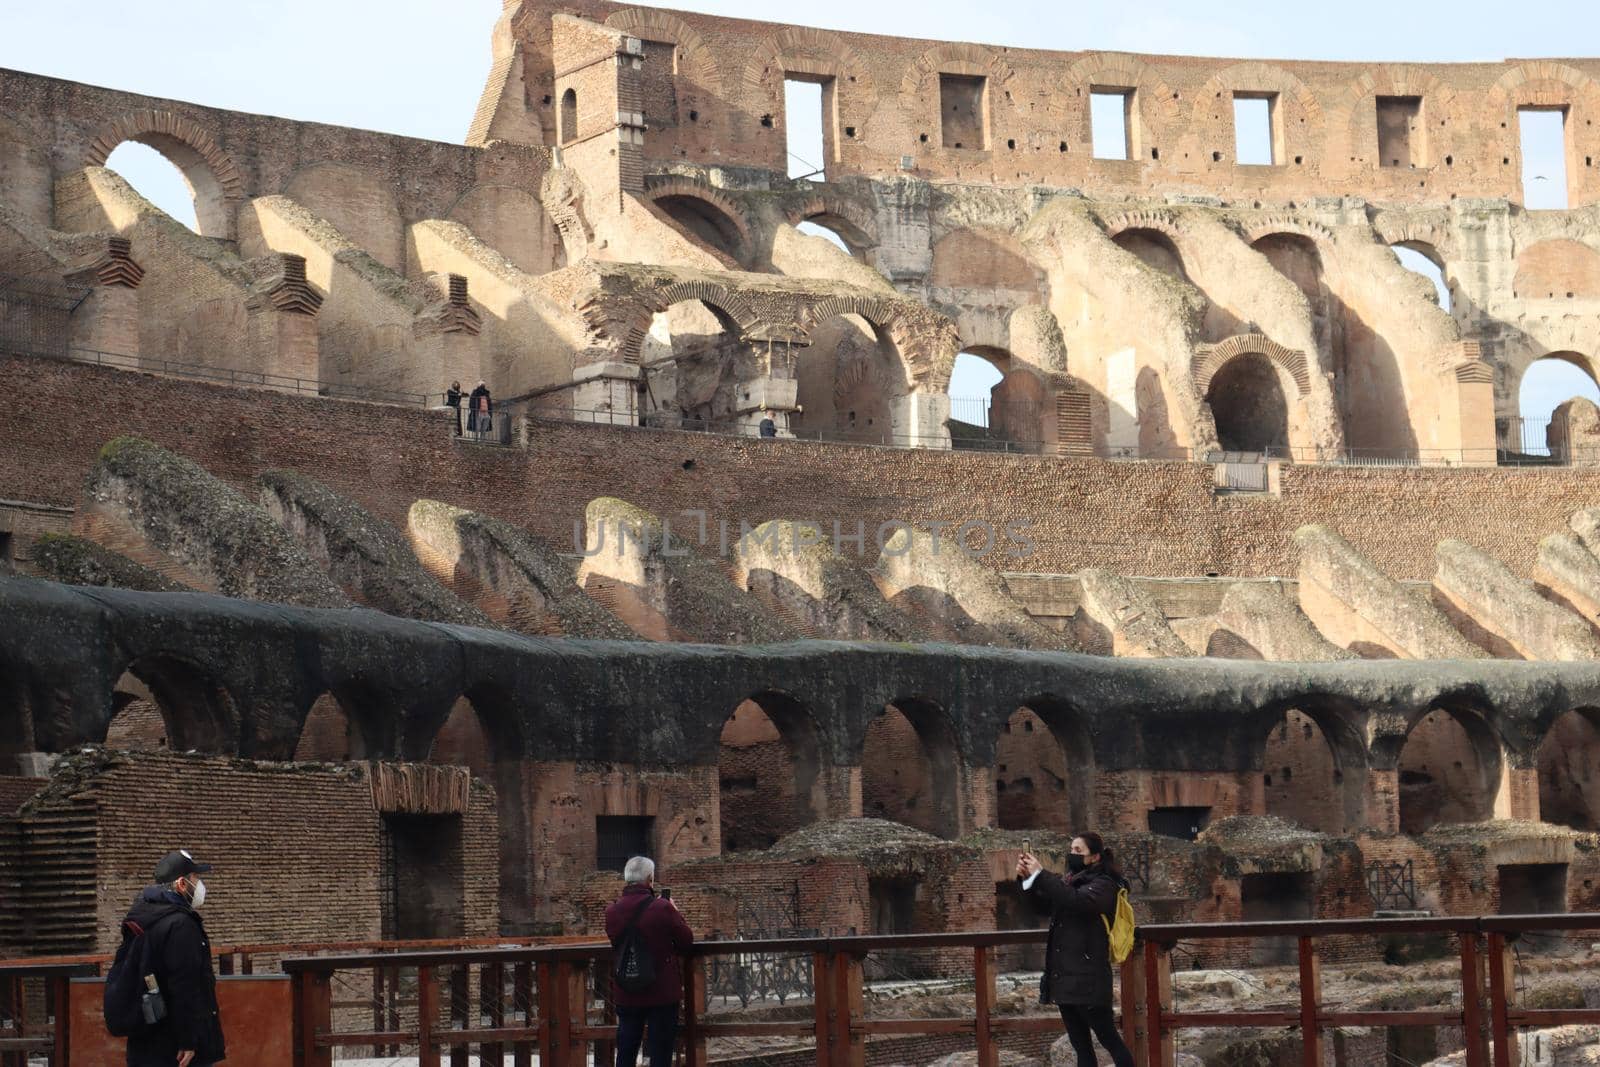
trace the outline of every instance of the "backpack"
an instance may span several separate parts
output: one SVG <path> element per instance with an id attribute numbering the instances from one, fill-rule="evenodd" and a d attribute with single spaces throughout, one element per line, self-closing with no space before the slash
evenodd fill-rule
<path id="1" fill-rule="evenodd" d="M 156 931 L 170 918 L 182 913 L 177 909 L 160 916 L 146 929 L 131 919 L 124 920 L 122 927 L 123 938 L 107 976 L 104 988 L 103 1007 L 104 1021 L 109 1034 L 116 1037 L 134 1036 L 165 1017 L 165 1008 L 160 992 L 148 987 L 146 979 L 152 972 L 149 966 L 150 943 Z"/>
<path id="2" fill-rule="evenodd" d="M 1131 953 L 1135 940 L 1135 915 L 1128 897 L 1127 888 L 1119 888 L 1115 908 L 1115 918 L 1101 915 L 1107 931 L 1109 952 L 1111 963 L 1121 965 Z"/>
<path id="3" fill-rule="evenodd" d="M 621 991 L 634 994 L 647 992 L 653 987 L 657 974 L 657 961 L 639 931 L 638 926 L 643 914 L 656 899 L 653 895 L 648 895 L 642 905 L 635 911 L 614 945 L 613 978 Z"/>

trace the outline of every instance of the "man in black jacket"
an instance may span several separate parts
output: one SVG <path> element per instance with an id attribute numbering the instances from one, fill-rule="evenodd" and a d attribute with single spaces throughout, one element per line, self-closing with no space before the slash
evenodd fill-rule
<path id="1" fill-rule="evenodd" d="M 205 900 L 206 888 L 199 876 L 212 868 L 196 862 L 188 852 L 179 850 L 164 856 L 155 869 L 154 884 L 144 889 L 124 922 L 134 924 L 149 938 L 147 958 L 165 1001 L 166 1018 L 127 1039 L 127 1067 L 208 1067 L 225 1059 L 225 1045 L 217 1004 L 211 954 L 204 926 L 196 910 Z"/>

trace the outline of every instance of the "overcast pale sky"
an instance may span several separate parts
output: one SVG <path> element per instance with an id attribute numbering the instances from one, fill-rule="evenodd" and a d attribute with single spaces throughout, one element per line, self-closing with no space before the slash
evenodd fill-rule
<path id="1" fill-rule="evenodd" d="M 0 35 L 0 66 L 212 106 L 461 142 L 489 68 L 489 32 L 502 7 L 499 0 L 117 0 L 83 0 L 71 5 L 10 3 L 4 3 L 5 32 Z M 1467 0 L 1447 5 L 1389 0 L 1345 0 L 1339 4 L 1287 5 L 1280 0 L 1237 0 L 1215 5 L 1185 0 L 1070 4 L 1057 0 L 879 2 L 812 0 L 801 7 L 764 0 L 686 0 L 660 6 L 749 18 L 804 22 L 826 28 L 1047 49 L 1094 49 L 1255 58 L 1447 62 L 1600 53 L 1600 4 L 1593 0 L 1550 0 L 1507 6 L 1503 0 Z M 112 162 L 154 202 L 192 223 L 192 208 L 159 160 L 140 159 L 135 145 Z M 1525 402 L 1525 414 L 1545 412 L 1577 387 L 1566 374 Z M 964 371 L 951 393 L 973 397 L 987 392 L 986 375 Z M 1597 400 L 1600 392 L 1574 368 L 1558 365 L 1577 377 Z"/>

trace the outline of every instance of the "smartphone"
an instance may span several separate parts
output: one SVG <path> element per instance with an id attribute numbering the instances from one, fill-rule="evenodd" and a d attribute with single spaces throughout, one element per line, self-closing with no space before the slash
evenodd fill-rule
<path id="1" fill-rule="evenodd" d="M 1024 854 L 1032 855 L 1031 841 L 1026 839 L 1023 843 L 1023 850 Z"/>
<path id="2" fill-rule="evenodd" d="M 671 899 L 671 888 L 663 887 L 660 891 L 660 895 L 662 899 Z"/>

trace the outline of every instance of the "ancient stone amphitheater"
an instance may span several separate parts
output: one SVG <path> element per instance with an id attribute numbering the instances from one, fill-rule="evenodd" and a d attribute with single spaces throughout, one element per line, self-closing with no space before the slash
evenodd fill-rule
<path id="1" fill-rule="evenodd" d="M 1169 920 L 1600 909 L 1600 407 L 1573 397 L 1530 436 L 1517 402 L 1523 376 L 1541 359 L 1596 371 L 1600 338 L 1600 60 L 1373 66 L 1054 52 L 883 38 L 584 0 L 509 2 L 493 33 L 493 65 L 463 145 L 246 114 L 0 70 L 0 453 L 0 894 L 0 952 L 20 954 L 104 949 L 155 840 L 179 837 L 251 874 L 215 905 L 216 938 L 253 942 L 584 932 L 614 887 L 618 856 L 655 854 L 698 926 L 739 929 L 749 887 L 775 877 L 793 892 L 793 928 L 951 931 L 1020 923 L 1006 864 L 1018 844 L 1097 826 L 1135 859 L 1140 907 Z M 197 231 L 165 215 L 104 164 L 128 140 L 165 154 L 194 190 Z M 1558 114 L 1569 208 L 1525 208 L 1518 129 Z M 281 908 L 288 849 L 351 873 L 349 892 L 312 913 Z M 820 88 L 822 160 L 791 178 L 790 94 Z M 971 413 L 949 391 L 959 355 L 986 360 L 999 380 Z M 484 381 L 493 421 L 464 430 L 442 394 Z M 1239 102 L 1262 102 L 1264 156 L 1244 161 Z M 1401 264 L 1397 247 L 1433 261 L 1447 293 Z"/>

